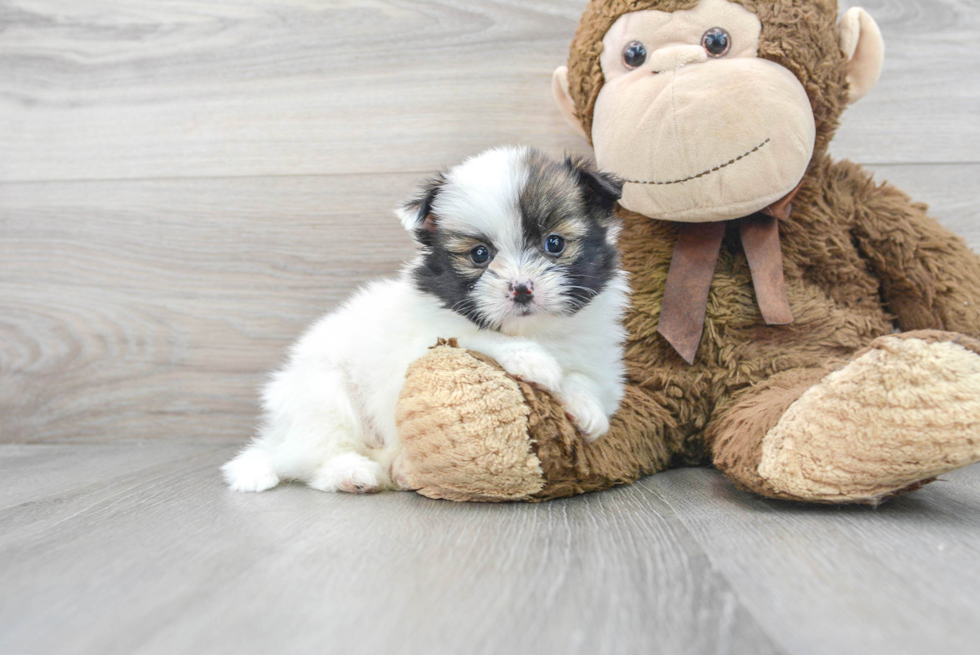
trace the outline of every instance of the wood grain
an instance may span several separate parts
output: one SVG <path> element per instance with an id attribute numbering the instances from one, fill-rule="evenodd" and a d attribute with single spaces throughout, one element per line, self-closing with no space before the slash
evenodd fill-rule
<path id="1" fill-rule="evenodd" d="M 639 486 L 658 495 L 711 554 L 711 563 L 720 570 L 780 648 L 791 653 L 871 653 L 974 652 L 980 640 L 980 556 L 980 465 L 943 476 L 956 483 L 941 481 L 879 507 L 820 507 L 766 500 L 738 490 L 721 474 L 706 479 L 701 470 L 677 469 L 640 481 Z"/>
<path id="2" fill-rule="evenodd" d="M 980 7 L 975 0 L 842 0 L 841 9 L 854 5 L 864 7 L 880 25 L 886 48 L 882 77 L 873 91 L 845 112 L 831 151 L 835 156 L 867 164 L 903 163 L 909 164 L 979 162 L 980 145 L 980 82 L 980 51 L 974 45 L 974 35 L 980 27 Z"/>
<path id="3" fill-rule="evenodd" d="M 6 3 L 1 20 L 8 24 L 0 48 L 0 180 L 99 179 L 429 171 L 501 142 L 528 142 L 559 150 L 585 148 L 564 124 L 551 98 L 550 75 L 565 57 L 584 0 L 406 2 L 378 0 L 368 2 L 234 1 L 146 3 L 104 0 L 76 4 L 21 0 Z"/>
<path id="4" fill-rule="evenodd" d="M 250 433 L 256 411 L 256 389 L 306 325 L 368 279 L 395 272 L 414 249 L 391 209 L 411 192 L 416 176 L 389 175 L 169 181 L 147 181 L 4 185 L 0 227 L 0 442 L 208 437 L 242 439 Z"/>
<path id="5" fill-rule="evenodd" d="M 392 273 L 413 251 L 390 212 L 422 176 L 501 141 L 531 141 L 553 154 L 585 147 L 561 121 L 549 95 L 549 72 L 564 59 L 582 0 L 395 2 L 165 2 L 0 0 L 0 443 L 178 439 L 241 440 L 252 431 L 256 416 L 256 388 L 307 324 L 369 278 Z M 980 16 L 966 0 L 905 0 L 866 5 L 878 17 L 889 43 L 888 67 L 879 89 L 851 110 L 833 147 L 836 154 L 874 163 L 876 171 L 932 205 L 934 214 L 978 246 L 980 230 L 973 189 L 977 166 L 975 102 L 980 86 L 970 76 L 978 61 L 973 38 Z"/>
<path id="6" fill-rule="evenodd" d="M 289 485 L 264 494 L 240 494 L 223 488 L 216 467 L 233 453 L 230 448 L 171 443 L 143 447 L 160 453 L 159 464 L 147 467 L 137 456 L 134 471 L 80 473 L 91 462 L 133 451 L 136 445 L 48 446 L 71 456 L 36 460 L 15 468 L 0 486 L 0 507 L 11 492 L 21 498 L 34 479 L 66 475 L 76 486 L 41 489 L 31 500 L 0 511 L 0 652 L 99 654 L 315 652 L 466 653 L 780 653 L 669 508 L 653 494 L 630 488 L 541 505 L 462 505 L 394 492 L 368 497 L 324 493 Z M 14 449 L 16 458 L 36 446 L 2 446 L 0 462 Z"/>
<path id="7" fill-rule="evenodd" d="M 404 172 L 430 171 L 500 142 L 528 142 L 552 149 L 582 150 L 586 146 L 564 124 L 550 96 L 550 75 L 564 61 L 584 0 L 402 2 L 394 0 L 315 2 L 165 2 L 8 0 L 0 5 L 0 23 L 5 24 L 0 50 L 0 181 Z M 980 19 L 974 0 L 877 0 L 865 4 L 879 20 L 888 46 L 885 73 L 877 89 L 847 113 L 833 152 L 865 163 L 975 162 L 980 148 L 980 51 L 973 45 Z"/>
<path id="8" fill-rule="evenodd" d="M 239 494 L 223 488 L 216 467 L 234 453 L 230 446 L 167 442 L 154 444 L 1 445 L 0 459 L 0 652 L 99 654 L 318 652 L 376 653 L 689 653 L 900 654 L 973 652 L 980 637 L 977 615 L 980 587 L 980 465 L 877 508 L 827 508 L 768 501 L 736 490 L 722 474 L 708 469 L 680 469 L 649 477 L 633 486 L 537 505 L 458 504 L 394 492 L 365 497 L 323 493 L 290 484 L 262 494 Z"/>

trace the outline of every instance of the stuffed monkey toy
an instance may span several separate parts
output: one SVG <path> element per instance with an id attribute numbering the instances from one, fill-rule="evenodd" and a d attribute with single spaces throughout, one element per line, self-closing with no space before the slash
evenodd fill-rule
<path id="1" fill-rule="evenodd" d="M 669 467 L 712 463 L 742 488 L 771 498 L 824 503 L 872 503 L 919 487 L 945 472 L 980 460 L 980 260 L 965 244 L 926 215 L 926 209 L 849 161 L 831 161 L 826 152 L 844 107 L 869 92 L 879 77 L 884 52 L 880 31 L 866 11 L 851 8 L 839 22 L 836 0 L 592 0 L 585 10 L 571 47 L 568 65 L 554 72 L 554 93 L 569 123 L 593 144 L 598 165 L 626 182 L 618 211 L 625 224 L 620 241 L 624 266 L 631 275 L 632 307 L 626 318 L 628 390 L 608 434 L 586 445 L 550 394 L 509 376 L 489 358 L 442 343 L 410 367 L 397 413 L 405 450 L 398 466 L 401 480 L 424 495 L 457 500 L 541 500 L 607 488 Z"/>

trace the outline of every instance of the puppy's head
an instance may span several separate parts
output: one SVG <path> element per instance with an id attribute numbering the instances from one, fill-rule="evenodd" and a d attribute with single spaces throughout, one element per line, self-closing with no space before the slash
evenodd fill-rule
<path id="1" fill-rule="evenodd" d="M 568 316 L 580 310 L 602 291 L 619 270 L 616 242 L 619 226 L 612 212 L 621 194 L 622 183 L 579 159 L 555 161 L 527 147 L 491 149 L 428 181 L 417 197 L 397 212 L 406 228 L 413 232 L 422 254 L 413 271 L 418 288 L 441 299 L 442 304 L 488 330 L 519 331 L 521 325 L 548 316 Z"/>

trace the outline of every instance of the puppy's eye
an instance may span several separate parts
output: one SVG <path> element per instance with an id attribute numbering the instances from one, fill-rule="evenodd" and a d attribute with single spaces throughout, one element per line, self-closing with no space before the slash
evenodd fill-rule
<path id="1" fill-rule="evenodd" d="M 707 30 L 702 37 L 701 44 L 707 52 L 709 56 L 715 58 L 722 57 L 730 51 L 731 45 L 731 37 L 727 31 L 718 27 Z"/>
<path id="2" fill-rule="evenodd" d="M 623 54 L 623 61 L 627 68 L 634 69 L 642 65 L 647 60 L 647 52 L 644 44 L 638 41 L 632 41 L 625 47 Z"/>
<path id="3" fill-rule="evenodd" d="M 475 264 L 479 266 L 485 265 L 491 258 L 491 254 L 488 248 L 483 245 L 474 246 L 469 253 L 471 261 Z"/>
<path id="4" fill-rule="evenodd" d="M 557 234 L 553 234 L 546 237 L 544 245 L 546 252 L 553 255 L 559 255 L 565 250 L 565 242 L 564 238 Z"/>

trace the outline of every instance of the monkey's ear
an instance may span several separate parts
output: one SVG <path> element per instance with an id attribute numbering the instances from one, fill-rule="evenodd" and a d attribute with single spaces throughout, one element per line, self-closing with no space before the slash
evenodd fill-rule
<path id="1" fill-rule="evenodd" d="M 421 187 L 417 196 L 395 211 L 405 229 L 413 233 L 420 229 L 430 232 L 435 232 L 435 221 L 432 211 L 432 206 L 445 181 L 445 176 L 441 173 L 426 181 Z"/>
<path id="2" fill-rule="evenodd" d="M 884 58 L 884 44 L 880 30 L 873 18 L 863 9 L 855 7 L 845 12 L 840 22 L 840 45 L 847 59 L 848 103 L 854 103 L 871 91 L 880 77 Z"/>
<path id="3" fill-rule="evenodd" d="M 584 138 L 588 138 L 584 129 L 577 115 L 574 102 L 569 94 L 568 75 L 568 70 L 566 66 L 560 66 L 555 71 L 553 75 L 552 86 L 553 95 L 565 119 L 575 132 Z"/>

